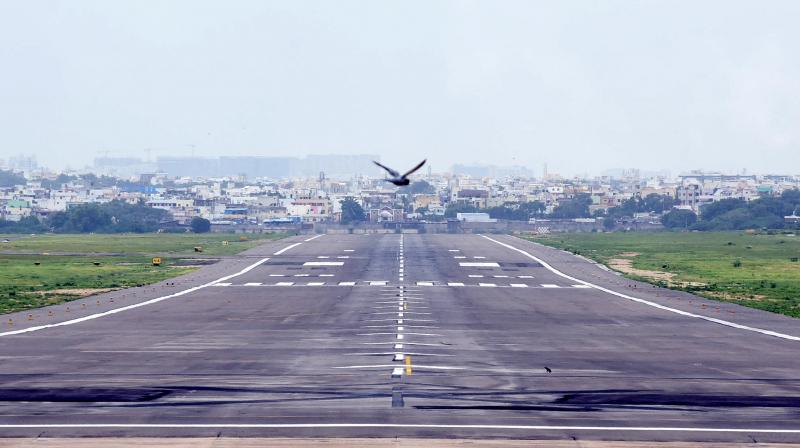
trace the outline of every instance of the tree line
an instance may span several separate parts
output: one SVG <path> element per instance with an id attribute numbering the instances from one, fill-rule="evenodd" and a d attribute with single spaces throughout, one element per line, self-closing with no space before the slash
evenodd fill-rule
<path id="1" fill-rule="evenodd" d="M 779 197 L 766 196 L 755 200 L 747 201 L 740 199 L 726 199 L 701 206 L 699 218 L 694 212 L 687 210 L 673 210 L 667 213 L 662 219 L 662 224 L 666 227 L 675 229 L 706 230 L 720 230 L 769 229 L 779 229 L 787 226 L 783 218 L 800 211 L 800 190 L 785 190 Z"/>

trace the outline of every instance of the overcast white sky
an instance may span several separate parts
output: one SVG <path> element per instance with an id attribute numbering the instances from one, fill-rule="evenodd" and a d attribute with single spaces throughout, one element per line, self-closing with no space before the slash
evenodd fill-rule
<path id="1" fill-rule="evenodd" d="M 545 161 L 552 171 L 571 174 L 621 167 L 679 170 L 696 168 L 800 173 L 800 1 L 466 1 L 219 1 L 119 0 L 83 1 L 0 0 L 0 158 L 34 153 L 44 165 L 81 167 L 106 149 L 113 155 L 143 155 L 146 147 L 162 155 L 248 155 L 301 155 L 309 153 L 375 153 L 400 168 L 427 156 L 436 171 L 457 162 L 528 166 L 539 172 Z"/>

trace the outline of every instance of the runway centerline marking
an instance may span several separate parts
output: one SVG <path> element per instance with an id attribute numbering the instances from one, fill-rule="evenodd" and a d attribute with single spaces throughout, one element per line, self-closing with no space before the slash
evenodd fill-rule
<path id="1" fill-rule="evenodd" d="M 71 325 L 115 314 L 125 311 L 156 303 L 172 298 L 182 296 L 233 278 L 246 273 L 269 260 L 269 258 L 264 258 L 252 264 L 233 274 L 228 275 L 207 283 L 168 295 L 159 297 L 134 304 L 114 309 L 107 311 L 57 323 L 36 326 L 23 329 L 4 332 L 0 333 L 0 337 L 20 334 L 32 332 L 50 328 Z"/>
<path id="2" fill-rule="evenodd" d="M 673 313 L 688 317 L 696 318 L 729 327 L 794 341 L 800 341 L 800 337 L 777 332 L 760 328 L 743 325 L 721 319 L 701 315 L 673 308 L 643 299 L 631 296 L 573 277 L 558 270 L 543 260 L 523 250 L 481 234 L 481 237 L 514 251 L 518 252 L 539 263 L 545 268 L 551 272 L 562 277 L 583 285 L 596 289 L 621 298 L 639 303 Z"/>
<path id="3" fill-rule="evenodd" d="M 463 267 L 500 267 L 498 263 L 494 262 L 460 262 L 459 265 Z"/>

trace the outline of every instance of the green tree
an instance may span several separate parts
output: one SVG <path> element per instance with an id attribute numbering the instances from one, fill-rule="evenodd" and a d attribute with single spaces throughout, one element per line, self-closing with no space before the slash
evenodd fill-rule
<path id="1" fill-rule="evenodd" d="M 195 217 L 191 220 L 190 227 L 194 233 L 208 233 L 211 229 L 211 222 L 207 219 L 200 217 Z"/>
<path id="2" fill-rule="evenodd" d="M 342 210 L 341 215 L 341 224 L 349 224 L 366 221 L 365 213 L 361 205 L 352 197 L 345 197 L 341 202 L 341 206 Z"/>
<path id="3" fill-rule="evenodd" d="M 12 171 L 0 170 L 0 187 L 5 188 L 9 187 L 13 187 L 17 185 L 25 185 L 26 181 L 25 177 Z"/>
<path id="4" fill-rule="evenodd" d="M 479 208 L 468 204 L 450 203 L 445 209 L 445 218 L 455 218 L 458 213 L 471 213 L 480 212 Z"/>
<path id="5" fill-rule="evenodd" d="M 673 209 L 662 216 L 662 224 L 667 228 L 674 229 L 681 228 L 686 229 L 693 225 L 697 220 L 697 215 L 693 212 L 689 210 L 677 209 Z"/>
<path id="6" fill-rule="evenodd" d="M 412 183 L 407 189 L 407 193 L 412 194 L 432 194 L 436 193 L 436 188 L 425 180 L 420 180 Z"/>
<path id="7" fill-rule="evenodd" d="M 571 199 L 563 201 L 553 210 L 552 217 L 559 219 L 570 219 L 588 217 L 590 216 L 589 207 L 592 203 L 591 196 L 585 193 L 580 193 Z"/>

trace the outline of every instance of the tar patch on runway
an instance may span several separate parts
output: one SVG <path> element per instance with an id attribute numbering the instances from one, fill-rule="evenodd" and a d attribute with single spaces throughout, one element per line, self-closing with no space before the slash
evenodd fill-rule
<path id="1" fill-rule="evenodd" d="M 104 388 L 57 388 L 47 389 L 43 388 L 31 389 L 23 389 L 0 389 L 0 402 L 17 402 L 21 401 L 34 402 L 143 402 L 159 399 L 169 394 L 169 390 L 155 389 L 136 389 L 126 388 L 122 389 Z"/>

